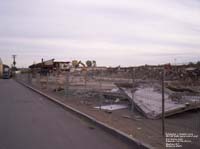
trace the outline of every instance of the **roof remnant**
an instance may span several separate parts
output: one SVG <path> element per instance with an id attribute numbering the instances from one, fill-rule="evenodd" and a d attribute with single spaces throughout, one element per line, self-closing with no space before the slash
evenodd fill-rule
<path id="1" fill-rule="evenodd" d="M 133 98 L 132 95 L 131 88 L 121 87 L 119 87 L 124 94 L 126 94 L 129 99 L 129 100 L 132 104 L 132 100 L 137 109 L 141 112 L 148 118 L 152 119 L 156 119 L 161 118 L 162 112 L 161 92 L 156 89 L 156 87 L 148 86 L 141 84 L 136 88 Z M 184 101 L 180 102 L 178 102 L 171 99 L 171 97 L 169 93 L 165 92 L 165 116 L 170 116 L 175 114 L 193 109 L 200 108 L 200 100 L 192 100 L 192 96 L 187 96 L 187 98 L 186 100 L 184 95 L 180 98 Z"/>

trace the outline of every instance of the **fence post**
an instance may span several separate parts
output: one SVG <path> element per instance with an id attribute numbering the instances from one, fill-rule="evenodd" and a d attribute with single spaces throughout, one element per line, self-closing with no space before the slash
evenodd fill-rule
<path id="1" fill-rule="evenodd" d="M 165 70 L 163 67 L 162 74 L 162 134 L 164 138 L 165 136 L 165 103 L 164 90 L 164 84 L 165 74 Z"/>
<path id="2" fill-rule="evenodd" d="M 132 96 L 131 106 L 131 110 L 134 114 L 135 105 L 134 104 L 134 68 L 132 68 L 132 92 L 131 90 Z"/>
<path id="3" fill-rule="evenodd" d="M 100 72 L 100 77 L 99 81 L 100 85 L 100 92 L 102 92 L 102 84 L 103 74 L 101 69 Z M 100 111 L 102 107 L 102 97 L 100 97 Z"/>
<path id="4" fill-rule="evenodd" d="M 69 73 L 70 73 L 67 69 L 66 73 L 66 77 L 65 90 L 65 96 L 67 99 L 67 97 L 69 90 Z"/>
<path id="5" fill-rule="evenodd" d="M 31 80 L 30 71 L 28 71 L 28 84 L 31 84 Z"/>

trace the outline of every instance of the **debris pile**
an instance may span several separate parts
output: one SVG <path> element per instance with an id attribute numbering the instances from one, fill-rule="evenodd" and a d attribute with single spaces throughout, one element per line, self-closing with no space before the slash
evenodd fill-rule
<path id="1" fill-rule="evenodd" d="M 126 94 L 132 104 L 133 101 L 133 103 L 137 109 L 143 113 L 146 117 L 152 119 L 156 119 L 161 118 L 162 112 L 162 96 L 161 92 L 158 87 L 160 85 L 156 85 L 140 83 L 132 92 L 132 88 L 124 87 L 124 85 L 120 86 L 119 84 L 118 86 L 124 94 Z M 193 109 L 200 108 L 200 97 L 199 95 L 193 96 L 191 96 L 191 92 L 187 96 L 187 92 L 183 92 L 181 96 L 181 94 L 177 94 L 173 91 L 168 91 L 168 90 L 164 92 L 165 100 L 165 116 L 169 116 L 178 113 Z"/>

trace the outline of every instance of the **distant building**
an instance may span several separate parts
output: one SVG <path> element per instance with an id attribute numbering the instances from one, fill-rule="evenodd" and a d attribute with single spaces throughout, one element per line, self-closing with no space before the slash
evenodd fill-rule
<path id="1" fill-rule="evenodd" d="M 3 63 L 0 57 L 0 78 L 2 78 L 3 74 Z"/>
<path id="2" fill-rule="evenodd" d="M 54 69 L 61 70 L 61 71 L 65 71 L 70 69 L 70 62 L 58 61 L 54 61 L 53 63 Z"/>
<path id="3" fill-rule="evenodd" d="M 41 68 L 45 68 L 49 70 L 56 70 L 67 71 L 65 70 L 69 69 L 70 62 L 58 61 L 54 61 L 54 59 L 52 59 L 47 61 L 43 61 L 40 63 L 34 64 L 28 67 L 31 69 L 38 69 L 40 70 Z"/>

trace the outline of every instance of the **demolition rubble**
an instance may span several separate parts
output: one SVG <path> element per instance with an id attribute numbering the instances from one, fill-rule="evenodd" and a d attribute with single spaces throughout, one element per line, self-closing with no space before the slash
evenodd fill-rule
<path id="1" fill-rule="evenodd" d="M 54 97 L 64 103 L 82 112 L 127 134 L 130 136 L 144 141 L 159 149 L 164 147 L 164 142 L 161 136 L 162 100 L 164 96 L 164 115 L 167 121 L 166 126 L 171 132 L 196 132 L 199 127 L 199 117 L 198 112 L 200 108 L 200 63 L 184 65 L 147 65 L 135 67 L 98 67 L 95 61 L 87 61 L 86 63 L 77 60 L 70 62 L 56 61 L 52 59 L 47 61 L 43 60 L 39 63 L 31 65 L 28 69 L 23 69 L 16 75 L 17 79 L 26 83 Z"/>
<path id="2" fill-rule="evenodd" d="M 136 110 L 146 117 L 152 119 L 156 119 L 161 118 L 162 112 L 162 88 L 161 84 L 163 72 L 164 71 L 165 79 L 163 80 L 165 85 L 164 89 L 165 111 L 165 116 L 169 116 L 190 110 L 200 108 L 200 69 L 198 64 L 193 66 L 187 65 L 173 66 L 169 64 L 165 65 L 151 66 L 147 65 L 143 66 L 123 68 L 119 67 L 113 68 L 101 67 L 97 67 L 95 61 L 87 61 L 85 65 L 82 61 L 62 62 L 54 61 L 54 59 L 46 61 L 42 60 L 42 62 L 37 64 L 32 65 L 29 67 L 33 76 L 32 84 L 40 82 L 42 88 L 50 88 L 55 92 L 59 92 L 64 91 L 66 94 L 79 97 L 89 98 L 93 97 L 102 100 L 98 103 L 94 104 L 94 108 L 98 108 L 105 109 L 99 106 L 104 106 L 108 107 L 113 104 L 116 104 L 114 101 L 119 101 L 116 103 L 121 104 L 121 101 L 127 101 L 125 105 L 119 105 L 119 107 L 135 107 Z"/>

